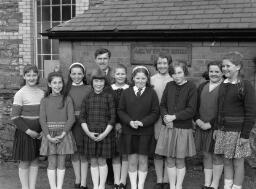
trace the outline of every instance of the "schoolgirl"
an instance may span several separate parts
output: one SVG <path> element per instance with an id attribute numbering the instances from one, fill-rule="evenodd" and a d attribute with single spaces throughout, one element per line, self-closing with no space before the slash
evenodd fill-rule
<path id="1" fill-rule="evenodd" d="M 158 96 L 159 102 L 161 101 L 162 95 L 166 85 L 168 82 L 173 81 L 172 77 L 169 74 L 169 69 L 170 65 L 172 62 L 172 57 L 162 53 L 161 52 L 156 60 L 154 65 L 157 71 L 157 73 L 151 77 L 151 83 Z M 165 165 L 165 161 L 163 156 L 158 156 L 160 155 L 155 154 L 154 161 L 155 169 L 157 178 L 157 182 L 154 188 L 155 189 L 169 189 L 167 170 Z M 162 120 L 160 116 L 159 118 L 155 124 L 155 139 L 158 140 L 161 127 L 163 127 Z"/>
<path id="2" fill-rule="evenodd" d="M 159 103 L 158 98 L 155 91 L 151 88 L 150 83 L 150 74 L 147 68 L 143 66 L 136 66 L 132 71 L 132 86 L 124 91 L 121 96 L 118 109 L 118 114 L 120 119 L 122 123 L 122 131 L 120 143 L 120 153 L 128 155 L 128 162 L 129 166 L 128 171 L 131 185 L 131 189 L 139 189 L 143 189 L 148 169 L 148 156 L 154 154 L 155 147 L 154 128 L 154 124 L 157 120 L 159 115 Z M 137 183 L 137 174 L 138 176 L 138 186 Z"/>
<path id="3" fill-rule="evenodd" d="M 75 111 L 75 116 L 76 120 L 72 128 L 72 132 L 75 140 L 76 141 L 77 151 L 72 156 L 72 163 L 75 175 L 75 182 L 74 186 L 75 188 L 79 188 L 86 189 L 86 185 L 88 165 L 88 161 L 85 154 L 84 153 L 84 135 L 85 135 L 82 129 L 81 124 L 79 117 L 81 109 L 81 105 L 84 98 L 88 95 L 91 90 L 91 86 L 87 85 L 86 78 L 86 72 L 85 68 L 82 63 L 76 62 L 72 64 L 71 64 L 69 68 L 69 72 L 67 84 L 64 91 L 64 97 L 68 96 L 68 94 L 71 98 L 73 102 Z"/>
<path id="4" fill-rule="evenodd" d="M 115 156 L 112 160 L 113 164 L 114 178 L 114 189 L 125 189 L 126 187 L 126 182 L 128 171 L 128 159 L 127 155 L 123 155 L 119 153 L 120 149 L 117 149 Z M 127 68 L 122 64 L 117 64 L 117 65 L 114 69 L 114 78 L 115 82 L 111 85 L 110 90 L 112 93 L 114 97 L 116 109 L 118 106 L 119 102 L 122 92 L 130 86 L 127 83 Z M 116 144 L 117 148 L 120 147 L 119 144 L 120 136 L 122 131 L 122 127 L 121 122 L 118 116 L 116 118 L 115 130 Z"/>
<path id="5" fill-rule="evenodd" d="M 40 150 L 40 155 L 48 156 L 48 162 L 47 175 L 49 180 L 50 188 L 53 189 L 62 189 L 64 179 L 65 171 L 65 158 L 67 154 L 72 154 L 76 151 L 76 147 L 74 139 L 72 134 L 70 130 L 75 120 L 73 104 L 72 99 L 68 96 L 64 97 L 63 94 L 64 85 L 64 81 L 63 77 L 60 72 L 53 72 L 48 75 L 47 79 L 48 83 L 47 91 L 45 94 L 45 98 L 42 99 L 40 107 L 40 122 L 43 132 L 42 142 Z M 55 181 L 57 176 L 57 182 Z"/>
<path id="6" fill-rule="evenodd" d="M 91 166 L 91 173 L 93 184 L 94 189 L 105 189 L 105 184 L 108 172 L 108 168 L 106 163 L 106 159 L 114 157 L 115 150 L 115 142 L 114 133 L 112 129 L 115 125 L 116 112 L 114 99 L 111 93 L 107 92 L 104 88 L 107 84 L 107 79 L 105 73 L 98 69 L 93 71 L 91 81 L 93 91 L 89 93 L 85 99 L 84 99 L 82 104 L 80 117 L 81 121 L 81 125 L 86 135 L 84 138 L 84 153 L 90 158 Z"/>
<path id="7" fill-rule="evenodd" d="M 221 68 L 221 61 L 212 61 L 207 65 L 208 71 L 209 81 L 203 82 L 198 88 L 198 102 L 197 111 L 196 115 L 194 119 L 197 125 L 195 137 L 195 142 L 197 151 L 203 154 L 204 176 L 205 176 L 203 189 L 218 189 L 219 185 L 219 181 L 222 174 L 223 168 L 223 164 L 222 157 L 213 154 L 214 146 L 213 134 L 214 122 L 217 112 L 217 103 L 219 88 L 220 85 L 223 80 L 223 76 Z"/>
<path id="8" fill-rule="evenodd" d="M 190 157 L 195 155 L 196 153 L 193 135 L 192 132 L 192 119 L 194 116 L 196 111 L 197 93 L 195 85 L 191 82 L 187 81 L 186 77 L 188 74 L 187 65 L 183 62 L 174 62 L 171 68 L 171 71 L 174 81 L 169 82 L 164 90 L 160 105 L 161 115 L 166 127 L 162 128 L 161 129 L 159 137 L 157 144 L 155 153 L 164 156 L 166 156 L 167 170 L 170 185 L 170 189 L 181 189 L 186 170 L 185 165 L 185 157 Z"/>
<path id="9" fill-rule="evenodd" d="M 243 56 L 238 52 L 230 52 L 223 57 L 222 64 L 222 70 L 226 78 L 219 88 L 218 110 L 216 122 L 217 131 L 215 131 L 214 136 L 216 140 L 214 152 L 216 154 L 224 155 L 224 189 L 241 189 L 244 178 L 244 158 L 249 156 L 251 152 L 249 141 L 249 134 L 254 124 L 255 116 L 255 97 L 254 90 L 250 82 L 241 78 L 241 71 L 243 64 Z"/>
<path id="10" fill-rule="evenodd" d="M 39 122 L 39 116 L 40 102 L 44 95 L 44 92 L 38 88 L 39 78 L 39 72 L 36 66 L 32 65 L 26 65 L 24 68 L 23 78 L 24 80 L 24 86 L 15 94 L 12 109 L 11 118 L 16 127 L 14 138 L 13 149 L 13 159 L 19 161 L 19 176 L 22 187 L 22 189 L 35 189 L 36 181 L 38 170 L 38 161 L 40 145 L 40 139 L 39 141 L 41 129 Z"/>

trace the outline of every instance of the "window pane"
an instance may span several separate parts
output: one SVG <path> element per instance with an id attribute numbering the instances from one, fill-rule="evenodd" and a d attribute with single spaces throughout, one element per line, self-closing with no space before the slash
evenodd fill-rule
<path id="1" fill-rule="evenodd" d="M 52 21 L 60 21 L 60 6 L 53 6 L 52 9 Z"/>
<path id="2" fill-rule="evenodd" d="M 44 5 L 50 5 L 50 0 L 41 0 L 43 6 Z M 55 0 L 53 0 L 53 1 L 54 1 Z"/>
<path id="3" fill-rule="evenodd" d="M 37 43 L 38 53 L 41 54 L 41 39 L 37 39 Z"/>
<path id="4" fill-rule="evenodd" d="M 37 9 L 37 21 L 41 21 L 41 7 L 38 6 Z"/>
<path id="5" fill-rule="evenodd" d="M 41 6 L 41 0 L 37 0 L 37 7 L 40 6 Z"/>
<path id="6" fill-rule="evenodd" d="M 71 4 L 71 0 L 62 0 L 62 4 Z"/>
<path id="7" fill-rule="evenodd" d="M 76 13 L 76 6 L 74 6 L 76 5 L 72 6 L 72 18 L 75 17 Z"/>
<path id="8" fill-rule="evenodd" d="M 38 61 L 38 68 L 39 70 L 43 69 L 42 66 L 42 55 L 38 55 L 37 58 L 38 58 L 37 63 Z"/>
<path id="9" fill-rule="evenodd" d="M 50 6 L 44 6 L 46 7 L 42 7 L 42 21 L 50 21 Z"/>
<path id="10" fill-rule="evenodd" d="M 41 31 L 41 22 L 38 22 L 37 25 L 37 37 L 39 37 L 40 39 L 41 35 L 39 34 Z"/>
<path id="11" fill-rule="evenodd" d="M 72 4 L 75 5 L 76 4 L 76 0 L 72 0 Z"/>
<path id="12" fill-rule="evenodd" d="M 52 27 L 51 26 L 50 24 L 52 23 L 48 22 L 43 22 L 42 25 L 42 31 L 40 32 L 44 32 Z"/>
<path id="13" fill-rule="evenodd" d="M 41 53 L 46 54 L 50 54 L 51 53 L 51 49 L 50 40 L 48 39 L 44 39 L 42 40 L 43 46 L 43 52 Z"/>
<path id="14" fill-rule="evenodd" d="M 60 0 L 52 0 L 52 4 L 55 5 L 59 5 L 60 4 Z"/>
<path id="15" fill-rule="evenodd" d="M 52 54 L 58 54 L 59 52 L 59 41 L 57 40 L 52 40 Z"/>
<path id="16" fill-rule="evenodd" d="M 71 18 L 71 6 L 63 6 L 62 9 L 62 21 L 70 20 Z"/>
<path id="17" fill-rule="evenodd" d="M 54 60 L 59 60 L 59 55 L 53 55 L 52 58 Z"/>

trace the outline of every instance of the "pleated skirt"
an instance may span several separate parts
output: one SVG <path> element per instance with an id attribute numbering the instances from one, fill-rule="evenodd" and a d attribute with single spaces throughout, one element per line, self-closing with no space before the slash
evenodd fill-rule
<path id="1" fill-rule="evenodd" d="M 81 126 L 81 123 L 79 119 L 77 118 L 76 117 L 76 121 L 72 128 L 72 133 L 74 137 L 76 143 L 77 151 L 78 153 L 83 154 L 84 154 L 84 139 L 85 135 L 86 135 Z"/>
<path id="2" fill-rule="evenodd" d="M 214 147 L 215 141 L 213 139 L 213 130 L 211 129 L 207 130 L 203 130 L 197 127 L 196 130 L 195 135 L 195 139 L 196 151 L 199 153 L 204 152 L 213 153 L 214 151 Z"/>

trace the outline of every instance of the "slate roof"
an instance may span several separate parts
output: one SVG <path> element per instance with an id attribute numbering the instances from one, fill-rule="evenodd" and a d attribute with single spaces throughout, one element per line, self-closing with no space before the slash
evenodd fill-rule
<path id="1" fill-rule="evenodd" d="M 64 23 L 49 30 L 49 32 L 79 32 L 83 31 L 87 32 L 98 31 L 124 31 L 171 30 L 203 29 L 256 29 L 256 0 L 105 0 L 104 3 L 97 6 L 90 7 L 90 9 L 83 14 L 76 17 L 71 20 Z"/>

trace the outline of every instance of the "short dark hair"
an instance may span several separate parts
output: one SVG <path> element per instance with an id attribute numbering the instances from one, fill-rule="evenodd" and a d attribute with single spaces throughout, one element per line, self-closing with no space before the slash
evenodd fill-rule
<path id="1" fill-rule="evenodd" d="M 237 65 L 235 66 L 240 65 L 242 69 L 243 65 L 243 56 L 240 52 L 234 51 L 226 53 L 223 57 L 223 60 L 228 59 L 226 60 L 231 60 L 229 61 L 233 63 L 231 64 Z"/>
<path id="2" fill-rule="evenodd" d="M 31 70 L 36 73 L 37 73 L 38 76 L 36 84 L 37 86 L 39 84 L 40 76 L 39 70 L 38 69 L 36 65 L 30 64 L 28 64 L 24 67 L 23 72 L 23 76 L 25 76 L 25 74 L 31 71 Z M 22 86 L 26 85 L 26 83 L 25 79 L 23 79 Z"/>
<path id="3" fill-rule="evenodd" d="M 207 64 L 207 69 L 208 73 L 209 71 L 210 66 L 213 66 L 214 65 L 219 67 L 222 72 L 222 61 L 218 60 L 214 60 L 216 61 L 212 61 Z"/>
<path id="4" fill-rule="evenodd" d="M 154 66 L 157 71 L 157 63 L 159 58 L 163 58 L 161 59 L 166 58 L 167 60 L 167 62 L 169 66 L 170 66 L 170 65 L 172 62 L 172 56 L 161 52 L 160 54 L 159 52 L 159 54 L 154 61 Z"/>
<path id="5" fill-rule="evenodd" d="M 95 58 L 96 59 L 98 55 L 101 55 L 107 53 L 109 58 L 111 57 L 111 53 L 108 49 L 104 48 L 100 48 L 96 50 L 94 54 Z"/>
<path id="6" fill-rule="evenodd" d="M 183 71 L 185 76 L 188 76 L 189 74 L 188 70 L 187 63 L 186 61 L 179 60 L 175 62 L 172 64 L 172 65 L 169 70 L 169 74 L 172 75 L 175 73 L 175 67 L 181 67 Z"/>
<path id="7" fill-rule="evenodd" d="M 107 77 L 105 73 L 99 68 L 95 69 L 92 71 L 91 80 L 90 78 L 90 83 L 93 89 L 93 80 L 96 79 L 101 79 L 105 80 L 105 86 L 108 86 L 109 85 Z"/>

